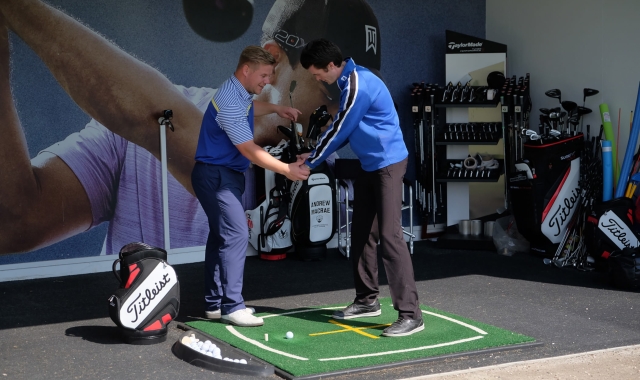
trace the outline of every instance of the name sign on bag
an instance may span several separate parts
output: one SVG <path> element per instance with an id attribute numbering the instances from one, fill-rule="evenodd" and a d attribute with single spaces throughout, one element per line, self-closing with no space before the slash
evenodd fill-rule
<path id="1" fill-rule="evenodd" d="M 178 283 L 176 274 L 172 267 L 161 262 L 154 269 L 141 284 L 137 287 L 136 292 L 131 295 L 120 310 L 120 321 L 124 327 L 135 329 L 141 324 L 158 305 L 173 287 Z"/>

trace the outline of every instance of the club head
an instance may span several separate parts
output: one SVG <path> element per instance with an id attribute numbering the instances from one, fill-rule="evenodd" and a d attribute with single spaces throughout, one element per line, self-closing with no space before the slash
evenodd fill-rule
<path id="1" fill-rule="evenodd" d="M 562 110 L 561 109 L 560 107 L 556 107 L 549 110 L 552 112 L 558 113 Z"/>
<path id="2" fill-rule="evenodd" d="M 583 91 L 583 104 L 586 100 L 586 96 L 587 97 L 593 96 L 599 93 L 599 90 L 588 88 L 584 88 Z"/>
<path id="3" fill-rule="evenodd" d="M 580 118 L 575 116 L 573 117 L 572 117 L 567 121 L 571 124 L 575 126 L 576 126 L 580 123 L 579 119 Z"/>
<path id="4" fill-rule="evenodd" d="M 543 115 L 547 115 L 547 117 L 550 113 L 551 112 L 550 109 L 546 108 L 540 108 L 539 110 Z"/>
<path id="5" fill-rule="evenodd" d="M 576 112 L 579 118 L 580 117 L 584 115 L 592 113 L 592 111 L 591 109 L 586 107 L 579 106 L 577 107 L 576 108 Z"/>
<path id="6" fill-rule="evenodd" d="M 561 103 L 561 91 L 558 89 L 552 89 L 545 92 L 545 95 L 549 97 L 558 99 L 559 103 Z"/>
<path id="7" fill-rule="evenodd" d="M 578 105 L 575 102 L 571 101 L 565 101 L 561 102 L 562 109 L 563 108 L 570 114 L 576 109 Z"/>
<path id="8" fill-rule="evenodd" d="M 290 84 L 290 86 L 289 93 L 292 94 L 296 87 L 297 83 L 295 80 L 292 80 Z"/>

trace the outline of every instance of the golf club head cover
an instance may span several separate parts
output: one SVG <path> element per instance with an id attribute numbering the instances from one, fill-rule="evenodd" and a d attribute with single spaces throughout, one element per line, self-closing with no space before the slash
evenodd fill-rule
<path id="1" fill-rule="evenodd" d="M 167 326 L 178 314 L 180 303 L 180 292 L 178 279 L 174 270 L 167 262 L 167 254 L 165 250 L 142 243 L 135 242 L 126 245 L 119 251 L 119 258 L 115 260 L 112 267 L 114 275 L 120 283 L 118 288 L 109 299 L 109 316 L 120 329 L 127 343 L 134 344 L 149 344 L 158 343 L 166 340 Z M 118 263 L 120 268 L 116 269 Z"/>

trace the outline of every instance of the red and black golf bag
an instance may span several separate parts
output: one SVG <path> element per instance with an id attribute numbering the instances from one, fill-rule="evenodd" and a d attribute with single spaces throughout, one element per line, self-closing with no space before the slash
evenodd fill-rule
<path id="1" fill-rule="evenodd" d="M 511 173 L 508 177 L 508 185 L 512 210 L 520 233 L 530 242 L 532 252 L 545 256 L 552 257 L 555 253 L 558 246 L 562 241 L 576 211 L 579 207 L 581 200 L 580 169 L 580 161 L 584 143 L 584 135 L 580 134 L 544 144 L 537 140 L 525 143 L 522 164 L 516 164 L 517 168 L 524 169 Z"/>
<path id="2" fill-rule="evenodd" d="M 119 327 L 125 341 L 130 344 L 146 345 L 166 341 L 168 323 L 177 317 L 180 304 L 180 289 L 176 273 L 167 262 L 167 254 L 165 250 L 142 243 L 131 243 L 126 245 L 120 250 L 119 257 L 113 264 L 113 273 L 120 283 L 119 287 L 109 299 L 109 314 L 114 323 Z M 121 268 L 116 270 L 117 263 Z"/>

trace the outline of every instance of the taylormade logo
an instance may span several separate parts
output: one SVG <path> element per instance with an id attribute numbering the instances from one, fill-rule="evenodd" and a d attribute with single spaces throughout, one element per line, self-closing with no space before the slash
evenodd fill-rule
<path id="1" fill-rule="evenodd" d="M 483 43 L 481 42 L 476 42 L 460 43 L 450 42 L 448 45 L 449 49 L 453 50 L 463 48 L 477 48 L 482 47 Z"/>

